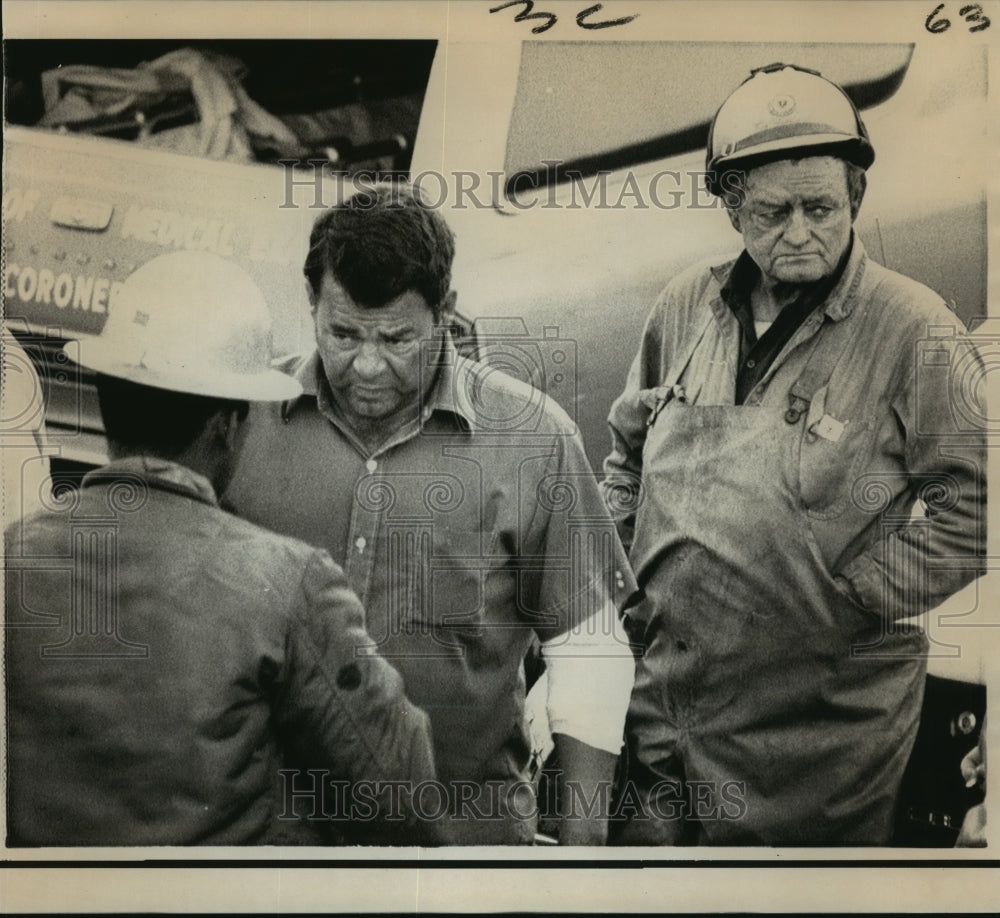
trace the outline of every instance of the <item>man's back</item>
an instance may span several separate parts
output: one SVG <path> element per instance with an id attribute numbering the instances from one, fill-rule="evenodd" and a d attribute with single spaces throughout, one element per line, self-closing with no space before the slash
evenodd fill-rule
<path id="1" fill-rule="evenodd" d="M 403 701 L 397 674 L 381 660 L 355 659 L 355 649 L 367 643 L 361 609 L 340 572 L 324 554 L 234 518 L 198 492 L 181 467 L 163 463 L 158 475 L 132 474 L 150 460 L 127 460 L 87 477 L 77 505 L 66 512 L 40 514 L 7 531 L 8 826 L 11 844 L 238 844 L 264 841 L 283 805 L 280 783 L 281 751 L 293 737 L 306 765 L 331 769 L 336 777 L 433 778 L 422 731 L 424 716 Z"/>

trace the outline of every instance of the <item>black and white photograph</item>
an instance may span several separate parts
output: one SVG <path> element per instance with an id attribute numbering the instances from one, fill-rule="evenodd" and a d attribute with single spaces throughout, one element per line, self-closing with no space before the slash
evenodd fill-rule
<path id="1" fill-rule="evenodd" d="M 986 490 L 1000 454 L 1000 324 L 995 276 L 999 3 L 807 0 L 247 0 L 4 0 L 2 394 L 0 398 L 3 544 L 3 911 L 522 912 L 526 911 L 989 911 L 1000 865 L 989 824 L 987 751 L 1000 721 L 986 709 L 1000 679 L 1000 524 Z"/>

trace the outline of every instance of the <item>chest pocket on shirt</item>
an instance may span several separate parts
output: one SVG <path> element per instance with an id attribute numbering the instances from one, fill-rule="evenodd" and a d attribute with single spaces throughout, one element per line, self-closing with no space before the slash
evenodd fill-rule
<path id="1" fill-rule="evenodd" d="M 390 584 L 388 592 L 390 616 L 404 633 L 432 634 L 436 641 L 451 645 L 464 635 L 473 636 L 481 630 L 484 617 L 487 579 L 496 562 L 493 557 L 495 533 L 465 526 L 456 520 L 419 527 L 391 527 L 387 533 L 389 544 Z"/>
<path id="2" fill-rule="evenodd" d="M 829 519 L 842 515 L 849 507 L 854 486 L 870 464 L 876 431 L 876 417 L 870 412 L 864 413 L 858 404 L 844 407 L 829 399 L 825 386 L 814 396 L 804 423 L 799 446 L 799 477 L 800 495 L 808 515 L 815 519 Z"/>
<path id="3" fill-rule="evenodd" d="M 487 576 L 481 569 L 488 564 L 496 534 L 495 512 L 491 517 L 483 500 L 482 469 L 479 463 L 448 456 L 443 449 L 441 455 L 424 461 L 425 468 L 396 470 L 388 460 L 378 472 L 361 478 L 355 488 L 350 529 L 352 540 L 348 557 L 348 575 L 366 607 L 368 630 L 375 642 L 386 645 L 391 652 L 424 655 L 435 650 L 432 644 L 447 646 L 450 654 L 457 639 L 447 633 L 451 619 L 466 627 L 481 620 Z"/>

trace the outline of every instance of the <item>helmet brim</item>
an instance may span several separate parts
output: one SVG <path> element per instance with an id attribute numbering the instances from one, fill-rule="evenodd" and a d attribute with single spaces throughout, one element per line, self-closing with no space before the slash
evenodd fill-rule
<path id="1" fill-rule="evenodd" d="M 875 155 L 872 145 L 857 138 L 845 138 L 842 134 L 811 135 L 805 144 L 802 137 L 784 138 L 725 157 L 718 157 L 707 169 L 706 186 L 710 193 L 720 197 L 724 192 L 720 181 L 722 175 L 732 172 L 747 171 L 777 161 L 823 156 L 838 158 L 867 170 L 874 163 Z"/>
<path id="2" fill-rule="evenodd" d="M 866 169 L 874 162 L 874 151 L 870 144 L 865 143 L 854 137 L 846 137 L 840 133 L 831 133 L 803 136 L 792 136 L 771 140 L 765 143 L 735 152 L 729 156 L 719 156 L 714 163 L 715 171 L 728 171 L 734 162 L 739 164 L 767 157 L 771 160 L 789 158 L 789 153 L 797 153 L 795 158 L 824 155 L 833 155 L 854 163 Z"/>
<path id="3" fill-rule="evenodd" d="M 80 343 L 79 352 L 76 344 L 65 345 L 64 354 L 84 367 L 93 371 L 151 387 L 214 398 L 247 401 L 276 402 L 297 398 L 302 392 L 302 386 L 295 378 L 272 368 L 259 373 L 237 374 L 206 372 L 203 368 L 164 366 L 146 363 L 144 359 L 135 362 L 125 359 L 117 349 L 109 347 L 99 338 Z"/>

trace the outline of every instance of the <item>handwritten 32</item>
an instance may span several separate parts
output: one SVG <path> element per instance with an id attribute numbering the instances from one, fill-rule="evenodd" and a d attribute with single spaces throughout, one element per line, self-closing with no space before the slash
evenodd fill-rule
<path id="1" fill-rule="evenodd" d="M 546 31 L 556 25 L 558 19 L 556 13 L 540 10 L 535 13 L 533 0 L 509 0 L 493 7 L 488 11 L 493 14 L 512 7 L 522 7 L 513 18 L 516 23 L 531 20 L 545 20 L 540 24 L 535 26 L 530 30 L 535 35 Z M 594 16 L 600 13 L 603 8 L 603 3 L 597 3 L 578 12 L 576 16 L 576 23 L 581 29 L 594 30 L 623 26 L 635 20 L 638 14 L 613 19 L 593 20 Z"/>

